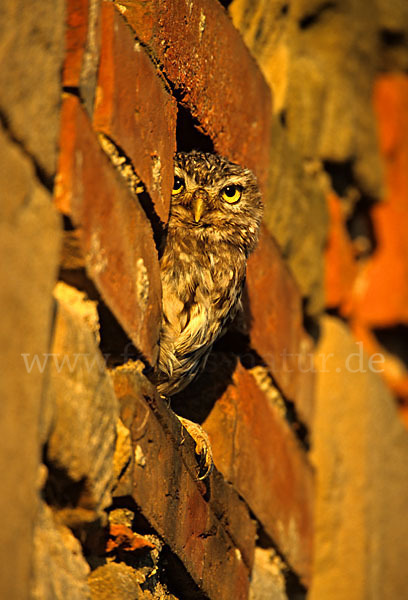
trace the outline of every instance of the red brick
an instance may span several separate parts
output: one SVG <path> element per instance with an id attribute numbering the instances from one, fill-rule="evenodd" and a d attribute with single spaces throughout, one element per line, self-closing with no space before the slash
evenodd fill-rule
<path id="1" fill-rule="evenodd" d="M 123 367 L 115 370 L 113 377 L 114 386 L 120 405 L 125 407 L 127 423 L 131 422 L 132 437 L 136 459 L 133 480 L 133 498 L 140 508 L 142 513 L 182 562 L 194 580 L 208 597 L 214 600 L 247 599 L 250 567 L 246 558 L 249 553 L 252 557 L 255 543 L 255 527 L 245 506 L 232 489 L 221 482 L 219 474 L 213 473 L 206 483 L 196 480 L 197 472 L 192 440 L 186 433 L 182 434 L 180 423 L 167 407 L 156 395 L 152 387 L 133 367 Z M 208 500 L 203 497 L 207 492 Z M 248 550 L 248 542 L 252 549 Z"/>
<path id="2" fill-rule="evenodd" d="M 59 166 L 56 189 L 56 203 L 62 212 L 69 215 L 80 230 L 80 238 L 88 274 L 94 282 L 106 303 L 138 349 L 153 363 L 156 358 L 161 308 L 159 267 L 150 224 L 136 198 L 132 197 L 126 186 L 100 147 L 87 115 L 75 96 L 67 96 L 63 102 Z"/>
<path id="3" fill-rule="evenodd" d="M 408 76 L 400 74 L 387 74 L 378 77 L 374 90 L 374 104 L 377 115 L 381 151 L 385 165 L 386 183 L 387 192 L 383 201 L 374 206 L 371 213 L 377 247 L 358 280 L 354 290 L 354 314 L 355 318 L 372 327 L 384 327 L 399 323 L 408 323 L 408 143 Z"/>
<path id="4" fill-rule="evenodd" d="M 173 156 L 176 146 L 175 138 L 176 124 L 176 102 L 165 90 L 163 81 L 142 46 L 134 41 L 134 35 L 126 22 L 110 2 L 102 2 L 102 45 L 99 69 L 98 88 L 94 113 L 94 125 L 97 130 L 109 136 L 131 161 L 136 172 L 146 186 L 148 192 L 155 204 L 156 210 L 163 222 L 167 221 L 168 212 L 173 182 Z"/>
<path id="5" fill-rule="evenodd" d="M 266 230 L 262 229 L 258 247 L 248 262 L 247 286 L 248 290 L 250 335 L 251 345 L 265 361 L 282 392 L 288 399 L 294 401 L 300 416 L 304 422 L 310 424 L 313 412 L 313 380 L 312 343 L 303 330 L 301 298 L 300 293 L 292 276 L 283 261 L 278 247 Z"/>
<path id="6" fill-rule="evenodd" d="M 253 376 L 238 364 L 232 381 L 203 424 L 211 442 L 215 465 L 245 500 L 266 531 L 270 535 L 293 568 L 306 583 L 310 580 L 313 510 L 313 483 L 312 470 L 305 453 L 300 447 L 293 433 L 276 408 L 268 400 L 258 387 Z"/>
<path id="7" fill-rule="evenodd" d="M 62 79 L 63 86 L 68 87 L 79 87 L 80 76 L 82 67 L 82 63 L 86 44 L 88 30 L 89 0 L 68 0 L 66 7 L 66 48 Z"/>
<path id="8" fill-rule="evenodd" d="M 183 102 L 198 121 L 203 131 L 211 137 L 216 151 L 252 169 L 258 177 L 261 187 L 266 185 L 269 162 L 269 136 L 272 107 L 269 89 L 259 69 L 225 10 L 217 0 L 198 0 L 191 2 L 175 0 L 146 2 L 142 0 L 136 0 L 130 4 L 117 2 L 118 7 L 134 30 L 138 38 L 161 65 L 167 78 L 171 81 Z"/>
<path id="9" fill-rule="evenodd" d="M 328 196 L 327 200 L 329 212 L 329 226 L 327 244 L 325 252 L 325 283 L 326 305 L 329 308 L 339 308 L 341 313 L 345 315 L 349 314 L 351 309 L 350 303 L 352 290 L 357 273 L 357 267 L 354 250 L 346 228 L 346 216 L 342 208 L 341 200 L 332 192 Z"/>

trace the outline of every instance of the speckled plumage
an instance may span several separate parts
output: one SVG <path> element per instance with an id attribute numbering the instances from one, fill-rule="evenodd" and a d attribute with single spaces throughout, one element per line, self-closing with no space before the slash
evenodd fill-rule
<path id="1" fill-rule="evenodd" d="M 245 278 L 247 258 L 256 246 L 262 214 L 262 204 L 255 177 L 251 172 L 217 155 L 199 152 L 177 153 L 175 160 L 175 177 L 185 182 L 182 191 L 173 196 L 164 249 L 160 263 L 163 295 L 163 314 L 157 375 L 158 388 L 161 394 L 170 396 L 184 389 L 204 367 L 214 342 L 222 335 L 235 316 L 239 306 Z M 240 190 L 240 200 L 232 204 L 224 199 L 226 185 Z M 199 220 L 195 211 L 198 200 L 200 204 Z"/>

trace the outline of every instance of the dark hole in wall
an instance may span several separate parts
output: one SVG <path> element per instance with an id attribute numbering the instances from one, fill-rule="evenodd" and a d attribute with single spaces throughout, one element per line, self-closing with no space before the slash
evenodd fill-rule
<path id="1" fill-rule="evenodd" d="M 346 225 L 349 236 L 353 242 L 356 258 L 361 259 L 367 258 L 373 254 L 376 249 L 377 243 L 370 209 L 375 202 L 363 196 L 355 205 L 351 214 L 347 220 Z"/>
<path id="2" fill-rule="evenodd" d="M 228 9 L 229 6 L 232 2 L 232 0 L 219 0 L 219 2 L 223 7 L 224 5 L 224 8 Z"/>
<path id="3" fill-rule="evenodd" d="M 43 449 L 43 462 L 47 468 L 47 478 L 42 492 L 44 500 L 48 505 L 60 508 L 75 508 L 87 494 L 85 476 L 78 481 L 73 480 L 66 469 L 55 465 L 48 457 L 48 446 L 46 443 Z"/>
<path id="4" fill-rule="evenodd" d="M 325 170 L 330 177 L 333 190 L 340 197 L 344 197 L 347 195 L 349 188 L 355 185 L 354 172 L 353 173 L 354 161 L 350 159 L 342 162 L 330 161 L 324 161 L 323 164 Z"/>
<path id="5" fill-rule="evenodd" d="M 406 368 L 408 368 L 408 325 L 399 324 L 392 327 L 384 328 L 378 328 L 374 330 L 374 333 L 380 343 L 384 348 L 387 351 L 400 359 Z"/>
<path id="6" fill-rule="evenodd" d="M 380 39 L 383 45 L 395 47 L 396 46 L 401 46 L 406 44 L 406 37 L 404 32 L 402 31 L 387 29 L 385 28 L 380 31 Z"/>
<path id="7" fill-rule="evenodd" d="M 203 133 L 198 122 L 191 114 L 185 106 L 179 103 L 178 108 L 176 133 L 177 147 L 177 151 L 183 151 L 188 152 L 192 150 L 201 150 L 199 151 L 214 153 L 214 146 L 210 137 Z"/>

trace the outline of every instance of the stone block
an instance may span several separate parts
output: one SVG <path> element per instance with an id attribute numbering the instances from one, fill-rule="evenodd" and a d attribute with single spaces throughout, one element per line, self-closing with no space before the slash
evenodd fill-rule
<path id="1" fill-rule="evenodd" d="M 317 390 L 312 459 L 316 472 L 315 530 L 313 577 L 310 595 L 311 600 L 326 598 L 333 600 L 348 598 L 355 600 L 367 597 L 375 599 L 404 597 L 406 593 L 406 577 L 405 560 L 408 550 L 408 522 L 405 518 L 408 495 L 408 480 L 406 476 L 406 467 L 408 459 L 408 435 L 398 416 L 394 400 L 377 373 L 373 372 L 372 365 L 356 344 L 347 327 L 337 319 L 328 317 L 323 320 L 321 340 L 316 352 Z"/>
<path id="2" fill-rule="evenodd" d="M 63 291 L 67 286 L 62 289 L 58 287 L 56 317 L 49 366 L 49 380 L 46 392 L 46 401 L 51 404 L 53 412 L 47 444 L 47 462 L 51 464 L 57 479 L 60 473 L 64 473 L 64 481 L 59 485 L 71 485 L 72 489 L 77 489 L 77 493 L 72 492 L 68 507 L 74 501 L 77 507 L 100 513 L 111 501 L 111 487 L 113 480 L 113 462 L 116 438 L 116 423 L 118 416 L 118 406 L 111 382 L 106 370 L 103 357 L 99 351 L 94 335 L 75 304 L 65 302 Z M 59 497 L 56 503 L 64 507 L 63 502 Z"/>
<path id="3" fill-rule="evenodd" d="M 27 153 L 31 155 L 46 177 L 51 177 L 55 174 L 56 166 L 61 97 L 61 73 L 63 57 L 64 23 L 65 3 L 61 0 L 49 3 L 45 3 L 40 0 L 33 0 L 28 11 L 24 0 L 3 3 L 0 18 L 0 50 L 2 58 L 2 66 L 0 74 L 0 87 L 2 91 L 0 101 L 2 120 L 7 122 L 13 138 L 17 139 L 24 147 Z"/>
<path id="4" fill-rule="evenodd" d="M 176 103 L 165 88 L 165 83 L 143 47 L 135 40 L 133 32 L 111 2 L 102 2 L 102 49 L 99 69 L 98 88 L 94 116 L 94 125 L 97 131 L 104 133 L 116 144 L 131 162 L 137 174 L 144 183 L 158 214 L 163 222 L 167 221 L 171 192 L 173 185 L 173 157 L 176 147 Z"/>
<path id="5" fill-rule="evenodd" d="M 13 142 L 0 126 L 0 185 L 2 198 L 0 204 L 0 305 L 3 316 L 0 329 L 0 353 L 2 388 L 0 428 L 0 470 L 2 474 L 2 492 L 0 496 L 0 509 L 4 517 L 0 538 L 0 596 L 4 598 L 29 598 L 33 545 L 33 529 L 39 501 L 38 486 L 41 450 L 40 443 L 40 420 L 44 379 L 43 356 L 49 349 L 50 330 L 52 325 L 52 292 L 57 274 L 60 237 L 60 220 L 52 205 L 49 193 L 36 179 L 34 166 L 17 144 Z"/>
<path id="6" fill-rule="evenodd" d="M 255 553 L 255 562 L 251 580 L 249 600 L 289 600 L 285 591 L 286 587 L 284 573 L 285 565 L 278 555 L 272 549 L 268 549 L 257 547 Z"/>
<path id="7" fill-rule="evenodd" d="M 214 0 L 200 0 L 193 2 L 173 0 L 166 2 L 155 1 L 147 3 L 141 0 L 130 3 L 118 0 L 115 4 L 131 26 L 137 37 L 155 59 L 176 90 L 176 94 L 198 122 L 200 129 L 212 139 L 215 151 L 251 169 L 258 177 L 261 188 L 265 188 L 269 165 L 269 143 L 271 108 L 270 91 L 259 70 L 221 4 Z"/>
<path id="8" fill-rule="evenodd" d="M 76 97 L 68 96 L 64 100 L 62 119 L 61 146 L 58 177 L 55 196 L 57 206 L 64 214 L 68 214 L 80 231 L 81 245 L 88 275 L 97 287 L 104 300 L 136 347 L 151 363 L 155 362 L 160 323 L 161 305 L 161 289 L 158 260 L 150 224 L 136 197 L 132 197 L 125 184 L 102 150 L 85 112 Z"/>
<path id="9" fill-rule="evenodd" d="M 325 195 L 318 168 L 316 172 L 309 172 L 304 166 L 297 149 L 289 144 L 285 130 L 276 119 L 272 126 L 270 154 L 270 171 L 267 192 L 265 196 L 265 209 L 264 222 L 268 230 L 274 237 L 280 246 L 282 253 L 296 280 L 303 298 L 306 312 L 314 317 L 320 313 L 324 304 L 323 274 L 324 270 L 324 250 L 327 232 L 328 219 Z"/>
<path id="10" fill-rule="evenodd" d="M 366 195 L 377 197 L 382 185 L 382 171 L 376 144 L 375 120 L 370 104 L 372 86 L 377 66 L 379 20 L 377 10 L 371 10 L 371 3 L 353 0 L 340 10 L 336 4 L 297 0 L 289 4 L 281 0 L 266 2 L 262 0 L 233 0 L 229 8 L 234 23 L 258 62 L 276 98 L 276 112 L 284 123 L 290 145 L 306 160 L 317 158 L 339 164 L 352 163 L 353 175 L 358 186 Z"/>
<path id="11" fill-rule="evenodd" d="M 125 425 L 130 422 L 135 460 L 132 496 L 142 513 L 174 553 L 179 557 L 190 575 L 207 597 L 211 599 L 247 598 L 249 582 L 250 565 L 255 539 L 255 528 L 246 508 L 230 487 L 224 490 L 220 480 L 213 483 L 216 474 L 212 474 L 205 482 L 196 480 L 198 474 L 193 442 L 186 432 L 182 433 L 180 423 L 173 414 L 155 394 L 154 389 L 141 374 L 139 366 L 130 364 L 116 369 L 112 374 L 115 389 L 121 408 L 121 415 Z"/>
<path id="12" fill-rule="evenodd" d="M 284 264 L 279 249 L 269 234 L 263 228 L 258 246 L 248 262 L 247 282 L 249 323 L 250 344 L 265 362 L 285 397 L 294 402 L 300 416 L 306 423 L 310 423 L 313 411 L 313 379 L 312 342 L 303 329 L 303 318 L 300 293 L 290 272 Z"/>
<path id="13" fill-rule="evenodd" d="M 209 435 L 216 467 L 245 500 L 258 520 L 292 567 L 306 583 L 311 578 L 311 554 L 313 530 L 313 475 L 307 456 L 277 408 L 260 389 L 251 373 L 238 364 L 230 383 L 202 424 Z"/>
<path id="14" fill-rule="evenodd" d="M 34 538 L 34 559 L 32 585 L 30 599 L 35 600 L 65 600 L 69 598 L 73 600 L 91 600 L 91 595 L 87 580 L 90 569 L 88 564 L 82 554 L 82 549 L 79 541 L 68 528 L 55 521 L 51 509 L 43 502 L 37 517 Z"/>

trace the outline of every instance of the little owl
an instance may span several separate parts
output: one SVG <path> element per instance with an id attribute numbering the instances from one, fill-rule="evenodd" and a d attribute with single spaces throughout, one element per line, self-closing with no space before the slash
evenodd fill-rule
<path id="1" fill-rule="evenodd" d="M 175 174 L 171 205 L 164 250 L 160 263 L 163 295 L 163 318 L 160 339 L 157 380 L 159 392 L 165 396 L 172 396 L 186 387 L 204 368 L 213 344 L 226 330 L 238 311 L 245 279 L 247 258 L 256 246 L 263 209 L 256 179 L 252 172 L 214 154 L 193 151 L 177 153 L 175 157 Z"/>

